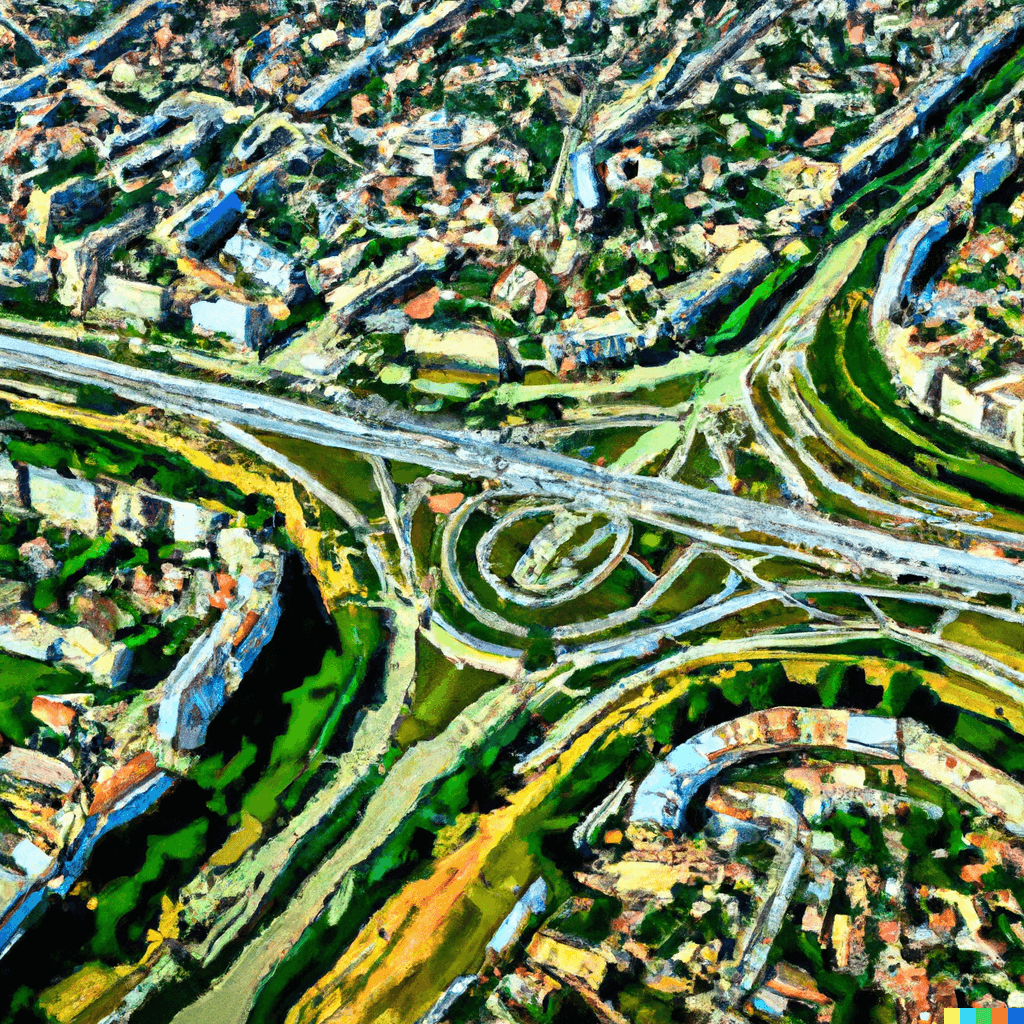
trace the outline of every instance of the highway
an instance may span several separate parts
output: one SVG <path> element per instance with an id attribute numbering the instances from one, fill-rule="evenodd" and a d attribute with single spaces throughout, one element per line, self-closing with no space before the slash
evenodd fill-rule
<path id="1" fill-rule="evenodd" d="M 861 567 L 894 576 L 915 575 L 963 590 L 997 594 L 1010 593 L 1016 601 L 1024 601 L 1024 567 L 1013 560 L 966 550 L 905 540 L 883 531 L 831 521 L 807 510 L 763 504 L 733 495 L 712 493 L 663 478 L 615 473 L 557 453 L 502 443 L 494 434 L 440 429 L 389 411 L 334 412 L 231 386 L 186 379 L 0 333 L 0 369 L 32 372 L 58 381 L 102 386 L 133 402 L 258 432 L 274 433 L 323 445 L 430 467 L 447 473 L 498 480 L 510 491 L 575 501 L 585 506 L 626 512 L 636 519 L 669 516 L 688 522 L 705 525 L 736 539 L 762 541 L 766 535 L 794 547 L 836 554 Z M 1024 543 L 1017 535 L 988 531 L 988 538 L 1013 548 Z"/>

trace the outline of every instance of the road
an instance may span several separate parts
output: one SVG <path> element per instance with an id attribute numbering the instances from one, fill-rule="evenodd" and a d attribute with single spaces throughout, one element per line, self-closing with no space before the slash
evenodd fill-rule
<path id="1" fill-rule="evenodd" d="M 0 333 L 0 369 L 37 373 L 54 380 L 103 386 L 126 399 L 215 422 L 226 422 L 249 431 L 275 433 L 322 445 L 415 464 L 468 477 L 497 479 L 510 491 L 584 502 L 589 506 L 625 512 L 636 519 L 671 516 L 746 539 L 761 540 L 767 535 L 794 547 L 835 553 L 861 567 L 894 576 L 915 575 L 968 591 L 1010 595 L 1024 602 L 1024 567 L 1013 560 L 956 548 L 908 541 L 879 530 L 830 521 L 810 511 L 764 504 L 732 495 L 712 493 L 664 478 L 615 473 L 554 452 L 505 444 L 490 433 L 444 430 L 388 411 L 349 413 L 326 411 L 294 401 L 224 385 L 186 379 Z M 1000 539 L 1008 547 L 1024 546 L 1020 537 L 1007 533 Z"/>

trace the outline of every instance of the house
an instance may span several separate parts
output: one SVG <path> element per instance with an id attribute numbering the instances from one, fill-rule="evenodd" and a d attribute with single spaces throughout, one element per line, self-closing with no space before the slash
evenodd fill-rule
<path id="1" fill-rule="evenodd" d="M 557 366 L 564 358 L 571 357 L 581 366 L 602 362 L 612 359 L 624 359 L 638 349 L 647 348 L 654 340 L 654 331 L 644 331 L 624 310 L 617 310 L 607 315 L 577 318 L 569 318 L 562 323 L 558 331 L 544 336 L 542 343 L 549 357 Z"/>
<path id="2" fill-rule="evenodd" d="M 266 305 L 236 300 L 221 296 L 214 299 L 195 302 L 191 308 L 192 325 L 196 333 L 209 336 L 222 335 L 239 348 L 249 350 L 258 350 L 269 337 L 273 320 Z"/>
<path id="3" fill-rule="evenodd" d="M 421 366 L 440 369 L 448 369 L 473 379 L 498 379 L 500 372 L 501 360 L 496 338 L 492 333 L 481 328 L 466 328 L 445 332 L 441 332 L 415 325 L 408 330 L 405 339 L 405 350 L 415 357 Z"/>
<path id="4" fill-rule="evenodd" d="M 1024 373 L 1015 373 L 996 378 L 971 387 L 959 383 L 946 374 L 942 376 L 940 398 L 940 415 L 955 421 L 996 444 L 1010 448 L 1019 454 L 1024 454 Z"/>
<path id="5" fill-rule="evenodd" d="M 102 314 L 125 314 L 127 318 L 142 322 L 159 323 L 164 319 L 170 307 L 171 298 L 169 289 L 155 285 L 107 274 L 103 279 L 100 292 L 97 298 L 95 309 Z"/>
<path id="6" fill-rule="evenodd" d="M 286 302 L 293 302 L 306 296 L 310 292 L 304 271 L 298 262 L 259 239 L 252 237 L 247 231 L 241 230 L 227 240 L 222 251 L 237 261 L 241 270 L 259 284 L 280 296 Z"/>

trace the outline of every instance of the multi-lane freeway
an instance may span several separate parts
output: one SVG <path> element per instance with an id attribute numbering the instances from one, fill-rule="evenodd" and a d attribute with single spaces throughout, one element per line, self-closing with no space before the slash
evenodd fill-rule
<path id="1" fill-rule="evenodd" d="M 894 576 L 913 575 L 968 591 L 1009 594 L 1024 602 L 1024 566 L 1013 559 L 965 549 L 966 535 L 958 535 L 956 522 L 947 522 L 952 547 L 905 540 L 886 531 L 832 521 L 807 510 L 765 504 L 728 494 L 715 494 L 667 479 L 613 472 L 557 453 L 504 443 L 493 433 L 441 429 L 395 413 L 372 410 L 327 411 L 295 401 L 230 386 L 183 378 L 8 335 L 0 335 L 0 369 L 37 373 L 53 380 L 102 386 L 128 400 L 211 421 L 229 423 L 253 431 L 274 433 L 323 445 L 431 467 L 444 472 L 498 480 L 508 490 L 578 502 L 582 506 L 624 511 L 637 519 L 669 517 L 722 532 L 731 538 L 774 539 L 795 548 L 833 553 L 860 567 Z M 1024 546 L 1016 535 L 986 529 L 985 539 L 1009 548 Z"/>

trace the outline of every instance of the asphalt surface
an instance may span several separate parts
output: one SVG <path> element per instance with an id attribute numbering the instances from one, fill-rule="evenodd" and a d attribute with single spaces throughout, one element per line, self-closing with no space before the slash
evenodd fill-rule
<path id="1" fill-rule="evenodd" d="M 616 473 L 551 451 L 507 444 L 483 432 L 447 430 L 399 418 L 398 414 L 374 411 L 359 415 L 319 409 L 296 401 L 126 365 L 92 355 L 0 334 L 0 369 L 26 371 L 69 383 L 101 385 L 126 399 L 214 422 L 226 422 L 250 431 L 274 433 L 318 444 L 430 467 L 443 472 L 497 480 L 508 490 L 578 502 L 589 507 L 622 510 L 637 518 L 667 516 L 703 525 L 723 534 L 723 540 L 780 541 L 786 545 L 838 555 L 862 567 L 894 576 L 922 576 L 937 584 L 986 593 L 1009 593 L 1024 602 L 1024 567 L 1013 560 L 961 549 L 905 540 L 885 531 L 831 521 L 811 511 L 765 504 L 736 496 L 709 492 L 663 478 Z M 1024 546 L 1024 539 L 1006 533 L 1006 544 Z"/>

